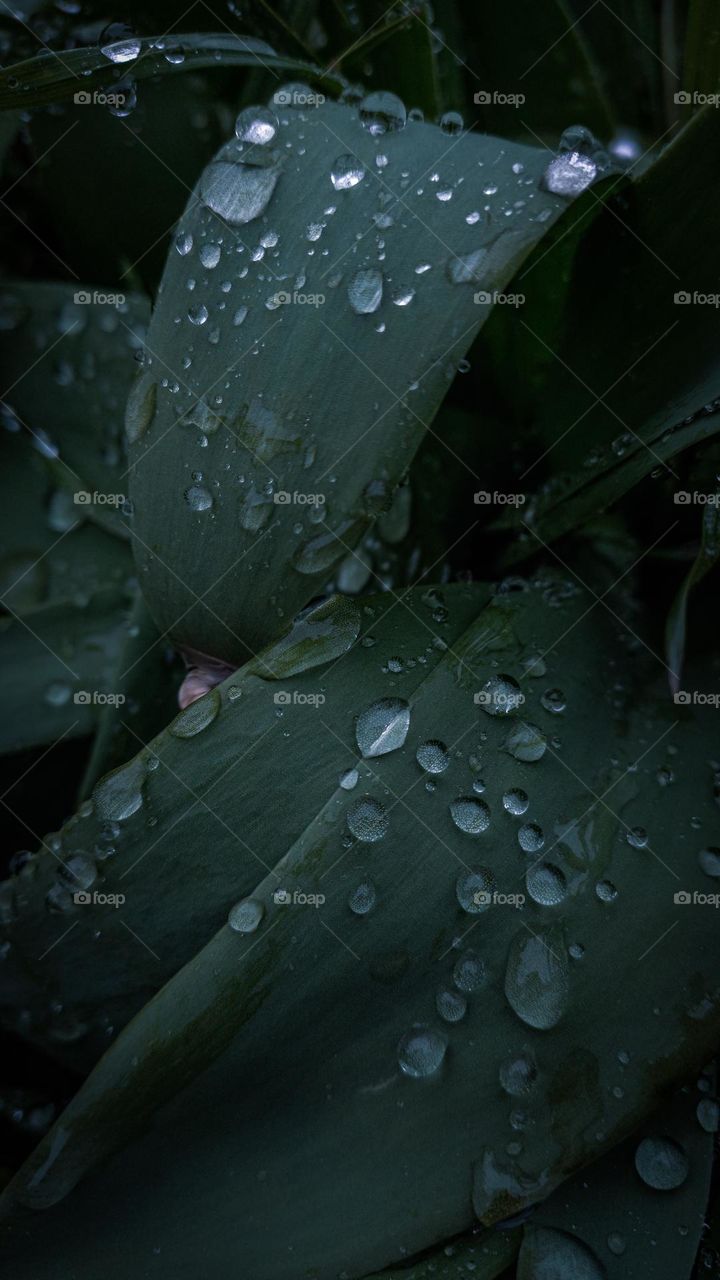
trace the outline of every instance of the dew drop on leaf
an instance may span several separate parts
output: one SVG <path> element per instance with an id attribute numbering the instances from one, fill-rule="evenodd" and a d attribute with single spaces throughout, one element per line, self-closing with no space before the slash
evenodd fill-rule
<path id="1" fill-rule="evenodd" d="M 398 1060 L 402 1073 L 413 1078 L 424 1078 L 435 1074 L 439 1069 L 443 1061 L 447 1046 L 446 1037 L 433 1029 L 422 1026 L 415 1026 L 404 1035 L 398 1045 Z"/>
<path id="2" fill-rule="evenodd" d="M 410 719 L 410 708 L 405 700 L 397 698 L 384 698 L 371 705 L 358 718 L 356 729 L 356 742 L 363 756 L 369 758 L 386 754 L 403 746 L 409 729 Z"/>

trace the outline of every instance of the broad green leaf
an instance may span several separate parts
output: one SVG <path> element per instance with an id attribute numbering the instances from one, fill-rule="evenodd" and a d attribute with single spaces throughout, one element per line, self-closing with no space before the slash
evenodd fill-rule
<path id="1" fill-rule="evenodd" d="M 404 120 L 404 106 L 391 96 L 355 108 L 334 103 L 280 111 L 276 138 L 264 147 L 232 141 L 205 172 L 178 229 L 148 336 L 147 359 L 129 409 L 133 542 L 145 597 L 157 622 L 178 644 L 235 664 L 256 651 L 325 584 L 340 561 L 387 507 L 454 375 L 459 360 L 493 307 L 489 303 L 564 208 L 564 201 L 540 188 L 547 161 L 542 151 L 468 133 L 452 138 L 433 126 Z M 488 223 L 479 215 L 491 180 L 499 216 Z"/>
<path id="2" fill-rule="evenodd" d="M 701 544 L 697 557 L 680 588 L 669 613 L 666 629 L 666 650 L 668 667 L 671 673 L 671 687 L 674 694 L 680 687 L 686 640 L 687 615 L 689 600 L 692 591 L 715 565 L 720 557 L 720 492 L 708 495 L 709 500 L 702 513 Z"/>
<path id="3" fill-rule="evenodd" d="M 141 296 L 85 286 L 17 281 L 4 287 L 0 304 L 6 322 L 0 370 L 5 410 L 30 433 L 48 461 L 58 483 L 66 490 L 79 518 L 88 519 L 121 536 L 129 536 L 121 513 L 128 487 L 123 417 L 128 393 L 137 366 L 134 359 L 140 350 L 149 317 L 148 301 Z"/>
<path id="4" fill-rule="evenodd" d="M 131 75 L 134 81 L 153 76 L 177 74 L 206 68 L 259 67 L 276 74 L 289 71 L 317 80 L 319 84 L 337 93 L 344 85 L 338 74 L 326 73 L 303 60 L 278 55 L 265 41 L 224 32 L 204 33 L 183 33 L 179 35 L 136 38 L 130 41 L 125 49 L 110 48 L 106 54 L 97 46 L 64 50 L 61 58 L 54 52 L 41 53 L 32 58 L 4 69 L 0 74 L 0 110 L 12 108 L 25 109 L 73 97 L 77 93 L 88 93 L 107 88 Z"/>
<path id="5" fill-rule="evenodd" d="M 444 624 L 364 618 L 362 640 L 326 672 L 312 670 L 288 680 L 276 750 L 263 749 L 264 783 L 258 796 L 247 766 L 219 815 L 250 844 L 254 839 L 252 805 L 262 808 L 267 875 L 226 895 L 226 907 L 253 896 L 233 921 L 256 923 L 251 933 L 225 924 L 128 1025 L 6 1193 L 6 1204 L 48 1205 L 75 1189 L 49 1216 L 56 1249 L 79 1280 L 97 1265 L 86 1222 L 101 1217 L 109 1239 L 122 1232 L 123 1249 L 104 1260 L 109 1280 L 141 1267 L 151 1237 L 178 1280 L 235 1265 L 259 1280 L 371 1273 L 413 1257 L 481 1221 L 490 1225 L 547 1196 L 572 1172 L 602 1155 L 652 1112 L 672 1084 L 709 1060 L 718 1035 L 717 934 L 712 902 L 714 858 L 698 856 L 714 839 L 716 812 L 706 766 L 709 707 L 676 712 L 660 669 L 582 589 L 545 572 L 516 594 L 495 596 L 436 661 L 417 665 L 417 644 L 399 648 L 405 627 L 431 632 Z M 129 813 L 103 881 L 106 891 L 118 890 L 133 828 L 148 850 L 170 823 L 166 804 L 182 769 L 207 798 L 208 769 L 232 766 L 244 733 L 257 737 L 276 723 L 278 681 L 257 682 L 232 698 L 235 677 L 224 683 L 198 734 L 151 744 L 163 767 L 95 790 L 95 810 Z M 161 916 L 194 928 L 203 844 L 221 861 L 224 836 L 205 818 L 195 840 L 193 919 L 165 897 L 169 864 L 156 863 L 152 913 L 127 900 L 127 921 L 166 968 L 171 939 Z M 353 718 L 388 696 L 407 700 L 411 727 L 402 746 L 372 760 L 357 759 Z M 19 1280 L 53 1274 L 21 1212 L 10 1218 L 8 1254 Z M 71 957 L 79 927 L 54 949 L 57 986 L 78 983 Z M 41 930 L 26 896 L 12 934 L 17 947 Z M 296 838 L 271 847 L 289 794 L 296 808 Z M 277 1217 L 276 1188 L 288 1186 L 281 1244 L 269 1247 Z M 441 1020 L 448 996 L 467 995 L 467 1012 L 457 1021 Z M 98 815 L 79 817 L 73 837 L 87 846 Z M 518 1154 L 509 1115 L 520 1107 L 528 1115 Z M 458 620 L 455 593 L 429 606 Z M 338 780 L 353 764 L 360 776 L 349 792 Z M 367 896 L 367 879 L 375 886 L 375 909 L 357 914 Z M 518 1097 L 516 1058 L 530 1062 Z M 177 1205 L 191 1197 L 192 1219 L 178 1220 Z M 428 1060 L 437 1068 L 426 1079 L 414 1078 Z M 172 839 L 175 848 L 187 834 L 177 822 Z M 132 1146 L 110 1157 L 134 1133 Z"/>

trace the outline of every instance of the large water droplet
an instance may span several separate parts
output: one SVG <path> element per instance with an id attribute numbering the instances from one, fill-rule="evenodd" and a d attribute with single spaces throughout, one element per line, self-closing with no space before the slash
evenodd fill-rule
<path id="1" fill-rule="evenodd" d="M 274 113 L 265 106 L 251 106 L 241 111 L 236 120 L 235 127 L 236 137 L 242 142 L 262 146 L 267 145 L 275 138 L 278 128 L 278 120 Z"/>
<path id="2" fill-rule="evenodd" d="M 479 914 L 487 910 L 492 904 L 493 896 L 496 886 L 495 878 L 491 870 L 485 867 L 474 867 L 468 872 L 461 873 L 456 882 L 456 895 L 461 908 L 471 914 Z"/>
<path id="3" fill-rule="evenodd" d="M 519 788 L 514 788 L 505 792 L 503 796 L 503 806 L 505 811 L 515 816 L 520 816 L 526 812 L 529 804 L 529 798 L 526 792 Z"/>
<path id="4" fill-rule="evenodd" d="M 470 835 L 476 835 L 486 830 L 490 826 L 491 813 L 487 803 L 473 797 L 458 797 L 449 806 L 452 819 L 458 829 Z"/>
<path id="5" fill-rule="evenodd" d="M 354 837 L 364 843 L 376 843 L 386 835 L 389 825 L 389 821 L 386 811 L 378 801 L 369 796 L 364 796 L 356 801 L 347 814 L 346 819 L 349 830 Z"/>
<path id="6" fill-rule="evenodd" d="M 447 1041 L 444 1035 L 427 1027 L 417 1025 L 404 1035 L 398 1045 L 398 1060 L 401 1070 L 405 1075 L 415 1078 L 425 1078 L 437 1072 L 443 1061 L 447 1046 Z"/>
<path id="7" fill-rule="evenodd" d="M 136 758 L 108 774 L 97 783 L 93 793 L 93 799 L 95 810 L 99 817 L 107 821 L 118 822 L 126 820 L 140 808 L 143 802 L 143 787 L 147 773 L 146 761 L 141 756 Z"/>
<path id="8" fill-rule="evenodd" d="M 146 432 L 154 416 L 156 406 L 157 384 L 149 372 L 140 370 L 136 377 L 129 393 L 125 411 L 125 430 L 128 442 L 132 444 L 139 440 Z"/>
<path id="9" fill-rule="evenodd" d="M 556 866 L 552 864 L 540 864 L 530 868 L 526 874 L 526 885 L 529 895 L 537 904 L 545 906 L 557 906 L 566 898 L 567 884 L 563 872 Z"/>
<path id="10" fill-rule="evenodd" d="M 539 930 L 534 934 L 524 931 L 516 935 L 510 947 L 505 978 L 505 993 L 509 1003 L 520 1019 L 528 1025 L 539 1030 L 547 1030 L 559 1022 L 566 1008 L 569 995 L 569 965 L 561 928 Z"/>
<path id="11" fill-rule="evenodd" d="M 403 746 L 409 729 L 410 719 L 410 708 L 405 700 L 397 698 L 384 698 L 373 704 L 359 716 L 356 728 L 356 740 L 362 755 L 367 758 L 379 756 L 398 749 Z"/>
<path id="12" fill-rule="evenodd" d="M 231 929 L 242 934 L 249 934 L 256 931 L 264 916 L 265 910 L 263 903 L 253 898 L 248 898 L 236 904 L 230 911 L 228 917 L 228 923 Z"/>
<path id="13" fill-rule="evenodd" d="M 551 1228 L 526 1226 L 518 1262 L 517 1280 L 606 1280 L 607 1272 L 593 1251 L 585 1244 L 574 1236 Z"/>
<path id="14" fill-rule="evenodd" d="M 381 304 L 383 292 L 383 276 L 381 270 L 374 268 L 358 270 L 349 281 L 347 291 L 350 304 L 353 310 L 358 314 L 370 314 L 376 311 Z"/>
<path id="15" fill-rule="evenodd" d="M 397 131 L 405 126 L 407 119 L 407 114 L 405 106 L 401 99 L 392 93 L 381 91 L 369 93 L 362 101 L 359 108 L 360 118 L 365 128 L 374 136 L 378 136 L 387 132 Z"/>
<path id="16" fill-rule="evenodd" d="M 638 1174 L 647 1185 L 654 1189 L 665 1191 L 672 1190 L 682 1185 L 687 1177 L 689 1166 L 687 1155 L 678 1143 L 667 1137 L 647 1138 L 640 1142 L 635 1155 L 635 1164 Z"/>
<path id="17" fill-rule="evenodd" d="M 505 750 L 516 759 L 522 762 L 536 762 L 544 755 L 547 745 L 546 737 L 537 726 L 523 722 L 513 727 L 506 739 L 504 745 Z"/>
<path id="18" fill-rule="evenodd" d="M 101 53 L 115 64 L 124 64 L 135 60 L 140 54 L 142 47 L 142 43 L 140 39 L 133 37 L 101 45 Z"/>
<path id="19" fill-rule="evenodd" d="M 450 761 L 450 756 L 446 745 L 438 740 L 428 740 L 419 746 L 416 753 L 416 759 L 421 768 L 430 774 L 440 774 L 448 768 Z"/>
<path id="20" fill-rule="evenodd" d="M 475 702 L 490 716 L 505 716 L 515 714 L 524 701 L 524 697 L 517 682 L 510 676 L 501 674 L 491 676 L 481 690 L 475 697 Z"/>
<path id="21" fill-rule="evenodd" d="M 337 190 L 348 190 L 358 185 L 365 178 L 365 170 L 362 164 L 354 155 L 344 154 L 337 158 L 332 167 L 331 178 L 333 187 Z"/>
<path id="22" fill-rule="evenodd" d="M 551 161 L 544 174 L 543 185 L 551 193 L 572 198 L 581 194 L 597 177 L 597 166 L 594 160 L 578 152 L 574 151 L 561 154 Z"/>
<path id="23" fill-rule="evenodd" d="M 218 688 L 213 688 L 204 696 L 193 702 L 180 713 L 170 725 L 169 730 L 172 735 L 178 738 L 185 739 L 193 737 L 200 733 L 214 721 L 221 709 L 221 697 Z"/>
<path id="24" fill-rule="evenodd" d="M 263 678 L 282 679 L 296 675 L 340 656 L 351 648 L 358 636 L 361 624 L 360 610 L 354 602 L 342 596 L 334 596 L 315 606 L 310 606 L 301 612 L 285 635 L 259 654 L 249 665 L 249 671 Z"/>
<path id="25" fill-rule="evenodd" d="M 185 491 L 185 499 L 189 507 L 196 512 L 202 512 L 211 509 L 213 505 L 213 498 L 210 492 L 204 485 L 198 484 L 194 484 Z"/>
<path id="26" fill-rule="evenodd" d="M 279 164 L 264 166 L 218 161 L 208 167 L 203 173 L 200 184 L 200 194 L 204 204 L 230 225 L 244 225 L 259 217 L 267 207 L 276 185 L 280 173 Z"/>

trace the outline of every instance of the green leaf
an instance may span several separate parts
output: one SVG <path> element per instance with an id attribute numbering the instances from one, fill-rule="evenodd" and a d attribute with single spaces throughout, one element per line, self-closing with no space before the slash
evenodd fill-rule
<path id="1" fill-rule="evenodd" d="M 677 693 L 680 687 L 682 669 L 685 651 L 688 603 L 691 592 L 715 565 L 720 557 L 720 493 L 707 495 L 710 500 L 703 510 L 700 550 L 691 568 L 678 591 L 669 614 L 666 627 L 666 651 L 668 668 L 671 673 L 671 688 L 673 693 Z"/>
<path id="2" fill-rule="evenodd" d="M 291 71 L 312 79 L 336 93 L 343 87 L 342 77 L 326 72 L 302 60 L 278 55 L 263 41 L 222 32 L 206 33 L 184 33 L 177 37 L 145 37 L 137 40 L 137 57 L 115 62 L 97 47 L 64 50 L 61 57 L 49 51 L 0 71 L 0 110 L 14 108 L 25 109 L 70 98 L 79 92 L 91 94 L 95 90 L 108 87 L 130 75 L 135 81 L 158 75 L 166 76 L 206 68 L 226 68 L 236 66 L 261 68 L 272 73 Z"/>
<path id="3" fill-rule="evenodd" d="M 104 1259 L 109 1280 L 140 1267 L 150 1235 L 178 1280 L 238 1265 L 257 1280 L 376 1273 L 471 1228 L 474 1212 L 487 1225 L 549 1195 L 568 1175 L 609 1150 L 656 1107 L 673 1083 L 702 1068 L 718 1039 L 717 933 L 713 910 L 700 898 L 714 886 L 697 854 L 715 836 L 716 814 L 706 769 L 709 708 L 688 707 L 681 718 L 641 647 L 624 644 L 622 622 L 593 612 L 593 598 L 572 583 L 542 572 L 517 594 L 499 594 L 465 627 L 460 616 L 480 587 L 416 593 L 363 607 L 363 636 L 339 662 L 288 678 L 280 705 L 277 682 L 234 676 L 223 684 L 195 737 L 164 735 L 150 746 L 161 766 L 100 783 L 94 808 L 63 833 L 63 849 L 93 846 L 101 817 L 118 819 L 117 855 L 102 868 L 104 891 L 129 890 L 118 912 L 138 937 L 103 952 L 104 976 L 149 946 L 164 971 L 178 939 L 193 952 L 198 916 L 218 887 L 208 873 L 241 838 L 269 867 L 256 881 L 239 851 L 233 885 L 224 876 L 225 910 L 252 893 L 256 930 L 245 934 L 225 924 L 133 1019 L 14 1181 L 6 1196 L 10 1257 L 19 1280 L 50 1278 L 49 1263 L 14 1202 L 40 1207 L 74 1191 L 51 1215 L 54 1245 L 79 1280 L 97 1267 L 86 1221 L 101 1216 L 110 1238 L 122 1231 L 123 1250 Z M 410 730 L 386 755 L 358 760 L 354 718 L 384 699 L 407 701 Z M 10 934 L 19 953 L 49 936 L 32 903 L 49 884 L 40 858 Z M 70 1011 L 83 976 L 81 924 L 54 949 L 53 974 Z M 418 1023 L 447 1040 L 444 1061 L 428 1079 L 413 1079 L 405 1038 Z M 172 831 L 163 859 L 154 859 L 151 903 L 130 895 L 131 863 Z M 468 966 L 479 982 L 460 1021 L 442 1022 L 435 1007 L 439 992 L 468 985 Z M 178 819 L 178 779 L 185 778 L 224 821 L 203 814 L 187 825 Z M 448 768 L 429 776 L 416 762 L 417 749 L 440 739 L 447 747 Z M 376 887 L 376 908 L 361 917 L 348 908 L 348 896 L 370 877 Z M 527 1115 L 520 1153 L 508 1151 L 510 1113 L 520 1107 Z M 277 1187 L 288 1186 L 281 1244 L 272 1246 Z M 655 778 L 672 742 L 679 763 L 671 786 Z M 517 1099 L 512 1064 L 529 1058 L 527 1095 Z M 476 913 L 477 883 L 501 895 Z M 557 971 L 568 994 L 561 1008 L 550 982 Z M 349 792 L 337 780 L 354 765 L 360 778 Z M 178 1220 L 177 1206 L 192 1196 L 192 1219 Z M 292 797 L 295 839 L 288 839 L 287 797 Z M 108 917 L 108 937 L 117 940 L 121 927 Z M 686 814 L 697 815 L 690 841 Z"/>
<path id="4" fill-rule="evenodd" d="M 86 518 L 123 537 L 129 536 L 121 510 L 128 491 L 127 464 L 123 426 L 124 409 L 149 317 L 149 303 L 141 296 L 85 286 L 17 281 L 5 286 L 0 303 L 7 318 L 0 367 L 4 403 L 15 421 L 21 423 L 41 448 L 58 484 L 67 491 L 79 517 Z"/>
<path id="5" fill-rule="evenodd" d="M 561 200 L 537 187 L 547 164 L 541 151 L 467 133 L 454 138 L 418 121 L 380 135 L 362 127 L 357 109 L 329 102 L 311 110 L 282 113 L 277 150 L 230 142 L 203 176 L 179 227 L 148 336 L 148 356 L 129 415 L 134 548 L 149 609 L 177 644 L 235 664 L 262 647 L 327 581 L 333 570 L 388 504 L 436 412 L 461 357 L 493 307 L 474 300 L 502 289 L 563 208 Z M 499 225 L 475 219 L 490 170 L 501 205 L 515 198 L 521 163 L 524 189 L 534 197 Z M 330 174 L 351 156 L 364 177 L 336 191 Z M 405 109 L 389 99 L 389 114 Z M 258 607 L 258 580 L 265 606 Z"/>

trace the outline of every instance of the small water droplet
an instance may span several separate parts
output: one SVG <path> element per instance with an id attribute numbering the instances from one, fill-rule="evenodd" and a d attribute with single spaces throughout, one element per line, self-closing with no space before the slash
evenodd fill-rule
<path id="1" fill-rule="evenodd" d="M 364 796 L 356 801 L 348 812 L 346 818 L 347 825 L 350 832 L 354 837 L 363 843 L 375 843 L 384 838 L 389 827 L 389 819 L 385 810 L 379 802 L 370 796 Z"/>
<path id="2" fill-rule="evenodd" d="M 470 835 L 477 835 L 489 828 L 491 817 L 491 810 L 485 801 L 472 797 L 463 796 L 455 799 L 450 805 L 450 812 L 453 822 L 458 829 Z"/>
<path id="3" fill-rule="evenodd" d="M 398 1060 L 402 1073 L 413 1078 L 426 1078 L 436 1073 L 442 1064 L 447 1048 L 447 1041 L 445 1036 L 425 1026 L 415 1026 L 403 1036 L 398 1046 Z"/>

